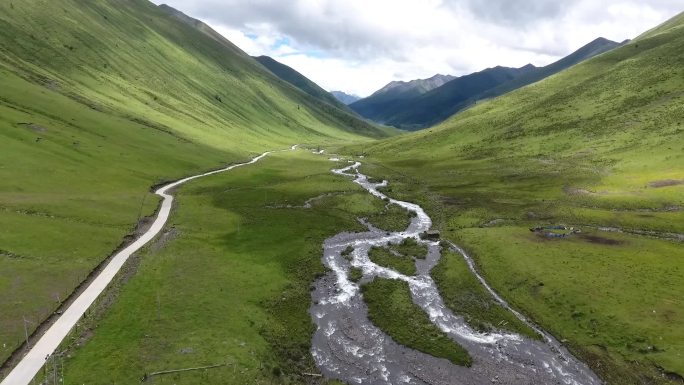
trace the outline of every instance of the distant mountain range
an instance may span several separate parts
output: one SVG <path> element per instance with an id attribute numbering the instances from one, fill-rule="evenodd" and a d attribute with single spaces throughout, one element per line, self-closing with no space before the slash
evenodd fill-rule
<path id="1" fill-rule="evenodd" d="M 424 94 L 441 86 L 456 78 L 449 75 L 436 75 L 428 79 L 420 79 L 407 82 L 399 81 L 393 81 L 371 95 L 354 103 L 350 104 L 351 109 L 355 111 L 364 117 L 380 123 L 384 124 L 400 112 L 406 102 L 417 99 Z"/>
<path id="2" fill-rule="evenodd" d="M 519 68 L 499 67 L 489 68 L 479 72 L 459 77 L 437 75 L 429 79 L 406 82 L 392 82 L 369 97 L 350 104 L 351 108 L 362 116 L 380 123 L 410 130 L 422 129 L 441 122 L 458 112 L 482 100 L 498 96 L 541 80 L 585 60 L 622 45 L 603 38 L 598 38 L 563 59 L 544 67 L 536 67 L 530 64 Z"/>
<path id="3" fill-rule="evenodd" d="M 430 78 L 414 80 L 406 82 L 402 81 L 395 81 L 391 82 L 381 89 L 375 92 L 372 96 L 389 95 L 401 95 L 402 97 L 406 97 L 410 95 L 421 95 L 434 89 L 439 87 L 456 78 L 450 75 L 443 75 L 439 74 Z"/>
<path id="4" fill-rule="evenodd" d="M 361 99 L 359 96 L 351 94 L 351 95 L 341 91 L 331 91 L 330 93 L 341 102 L 347 105 L 351 104 Z"/>

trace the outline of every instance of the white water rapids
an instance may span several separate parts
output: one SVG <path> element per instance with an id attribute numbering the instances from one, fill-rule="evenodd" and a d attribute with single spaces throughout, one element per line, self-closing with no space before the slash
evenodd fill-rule
<path id="1" fill-rule="evenodd" d="M 468 385 L 485 384 L 539 384 L 596 385 L 601 383 L 597 376 L 584 364 L 571 355 L 558 341 L 529 322 L 519 313 L 510 308 L 487 284 L 474 268 L 472 260 L 458 246 L 452 245 L 453 249 L 463 255 L 472 271 L 498 302 L 543 335 L 543 341 L 535 340 L 513 333 L 500 331 L 488 333 L 479 332 L 468 325 L 463 318 L 446 307 L 430 274 L 431 269 L 437 264 L 441 256 L 441 245 L 437 242 L 421 240 L 419 234 L 432 228 L 432 220 L 419 205 L 390 198 L 377 189 L 387 186 L 387 181 L 372 183 L 358 171 L 361 164 L 357 162 L 344 168 L 332 171 L 337 174 L 354 178 L 355 182 L 377 198 L 402 207 L 415 214 L 408 228 L 400 232 L 387 232 L 368 225 L 368 233 L 340 233 L 326 240 L 324 246 L 323 263 L 332 271 L 316 282 L 310 312 L 317 329 L 312 340 L 312 355 L 321 372 L 327 377 L 358 384 L 426 384 L 435 385 L 458 384 Z M 367 308 L 360 293 L 360 285 L 349 280 L 349 271 L 352 266 L 363 270 L 362 284 L 378 277 L 405 281 L 409 285 L 413 301 L 424 310 L 434 324 L 468 351 L 474 361 L 470 368 L 455 365 L 448 361 L 399 345 L 369 321 Z M 371 247 L 398 243 L 407 238 L 413 238 L 429 248 L 426 260 L 416 260 L 417 276 L 406 276 L 370 261 L 368 254 Z M 351 261 L 342 257 L 341 253 L 351 245 L 353 249 Z"/>

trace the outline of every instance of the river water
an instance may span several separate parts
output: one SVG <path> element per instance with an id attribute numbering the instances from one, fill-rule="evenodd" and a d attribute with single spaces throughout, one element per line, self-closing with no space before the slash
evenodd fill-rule
<path id="1" fill-rule="evenodd" d="M 368 231 L 361 233 L 341 233 L 325 240 L 323 262 L 331 271 L 314 283 L 310 313 L 317 328 L 312 340 L 312 355 L 323 376 L 353 384 L 424 384 L 437 385 L 518 384 L 522 385 L 543 384 L 593 385 L 602 383 L 589 368 L 570 354 L 558 341 L 530 323 L 519 313 L 513 312 L 542 335 L 543 342 L 505 331 L 485 333 L 473 329 L 459 316 L 446 307 L 430 274 L 431 269 L 438 263 L 441 256 L 440 243 L 419 240 L 419 234 L 432 227 L 432 220 L 419 205 L 392 199 L 377 189 L 387 186 L 387 181 L 372 184 L 366 176 L 359 172 L 360 162 L 332 171 L 336 174 L 353 178 L 356 183 L 378 198 L 416 213 L 407 229 L 401 232 L 387 232 L 368 225 Z M 423 309 L 433 323 L 468 351 L 474 361 L 470 368 L 455 365 L 445 359 L 437 358 L 398 344 L 369 321 L 367 308 L 361 294 L 359 284 L 349 281 L 348 274 L 351 266 L 362 268 L 364 276 L 360 285 L 376 277 L 401 280 L 408 283 L 413 301 Z M 398 243 L 407 238 L 412 238 L 429 247 L 427 259 L 416 261 L 417 272 L 416 276 L 406 276 L 370 261 L 368 254 L 370 247 Z M 479 274 L 479 279 L 503 306 L 511 310 L 505 302 L 493 292 Z M 352 260 L 348 261 L 341 254 L 349 246 L 353 247 Z M 476 275 L 471 259 L 460 249 L 453 245 L 453 249 L 463 255 Z"/>

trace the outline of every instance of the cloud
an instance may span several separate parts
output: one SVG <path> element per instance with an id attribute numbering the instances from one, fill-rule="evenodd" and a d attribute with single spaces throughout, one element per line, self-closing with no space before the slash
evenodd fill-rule
<path id="1" fill-rule="evenodd" d="M 536 23 L 543 20 L 548 20 L 556 18 L 566 9 L 572 5 L 573 1 L 543 0 L 530 0 L 522 1 L 500 0 L 486 0 L 488 1 L 474 0 L 461 1 L 457 0 L 448 0 L 447 3 L 457 7 L 465 5 L 476 17 L 489 22 L 498 23 L 502 23 L 511 26 L 518 27 Z"/>
<path id="2" fill-rule="evenodd" d="M 273 0 L 165 0 L 172 6 L 209 24 L 248 53 L 255 55 L 265 54 L 293 67 L 325 88 L 367 95 L 390 81 L 430 77 L 436 73 L 459 75 L 498 65 L 521 66 L 526 64 L 545 65 L 562 57 L 600 36 L 619 41 L 634 37 L 684 10 L 684 0 L 564 0 Z"/>

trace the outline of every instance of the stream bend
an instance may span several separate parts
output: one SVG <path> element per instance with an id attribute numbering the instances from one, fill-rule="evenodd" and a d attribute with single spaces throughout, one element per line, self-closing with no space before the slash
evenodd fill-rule
<path id="1" fill-rule="evenodd" d="M 316 330 L 312 339 L 311 355 L 324 376 L 355 384 L 417 384 L 442 385 L 507 384 L 524 385 L 537 384 L 598 385 L 602 382 L 586 365 L 575 358 L 554 338 L 529 322 L 519 313 L 509 307 L 487 284 L 474 268 L 472 260 L 456 244 L 451 247 L 463 255 L 472 271 L 495 299 L 542 335 L 543 341 L 535 340 L 514 333 L 499 331 L 484 333 L 471 328 L 462 317 L 454 313 L 446 307 L 429 273 L 442 256 L 440 243 L 420 239 L 419 234 L 430 229 L 432 225 L 431 219 L 419 205 L 390 198 L 377 189 L 387 186 L 388 182 L 372 183 L 359 171 L 360 163 L 356 162 L 344 168 L 333 170 L 335 174 L 354 178 L 354 182 L 376 197 L 415 213 L 407 229 L 400 232 L 387 232 L 368 225 L 368 231 L 360 233 L 343 232 L 324 241 L 323 263 L 331 271 L 315 282 L 310 311 Z M 434 324 L 468 351 L 474 361 L 470 368 L 455 365 L 445 359 L 437 358 L 398 344 L 369 321 L 367 308 L 360 292 L 360 285 L 349 280 L 349 271 L 352 266 L 363 270 L 361 284 L 377 277 L 405 281 L 409 286 L 413 302 L 422 308 Z M 407 238 L 413 238 L 428 247 L 427 259 L 416 261 L 417 275 L 406 276 L 370 261 L 368 254 L 371 247 L 398 243 Z M 347 261 L 341 254 L 349 245 L 354 249 L 351 261 Z"/>

